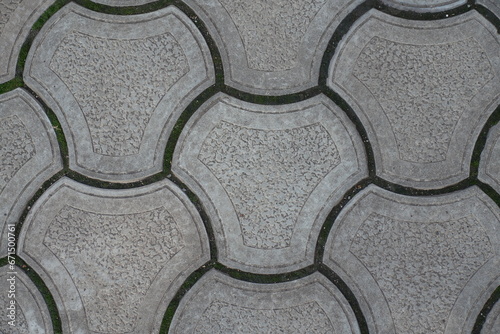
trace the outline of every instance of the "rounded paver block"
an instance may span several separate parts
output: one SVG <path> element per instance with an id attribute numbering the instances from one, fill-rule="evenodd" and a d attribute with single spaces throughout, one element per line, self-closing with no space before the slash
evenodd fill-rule
<path id="1" fill-rule="evenodd" d="M 97 13 L 69 3 L 49 20 L 35 40 L 29 54 L 25 71 L 25 80 L 47 103 L 54 111 L 60 120 L 67 137 L 71 169 L 87 176 L 103 180 L 122 182 L 133 181 L 161 171 L 164 149 L 170 132 L 178 117 L 190 101 L 214 81 L 213 65 L 210 60 L 208 47 L 193 23 L 178 9 L 171 7 L 143 15 L 119 16 Z"/>
<path id="2" fill-rule="evenodd" d="M 475 11 L 444 20 L 430 21 L 413 21 L 397 18 L 372 10 L 359 21 L 341 43 L 331 63 L 329 85 L 343 96 L 359 116 L 366 129 L 373 147 L 378 175 L 389 181 L 416 188 L 429 189 L 445 187 L 468 177 L 472 151 L 476 140 L 484 124 L 500 100 L 500 46 L 496 29 Z"/>
<path id="3" fill-rule="evenodd" d="M 329 40 L 335 29 L 348 12 L 360 4 L 362 0 L 340 0 L 336 1 L 318 0 L 271 1 L 261 0 L 252 1 L 236 0 L 187 0 L 186 2 L 203 20 L 219 48 L 225 70 L 225 80 L 227 84 L 240 90 L 252 93 L 266 95 L 278 95 L 294 93 L 316 85 L 323 53 Z"/>
<path id="4" fill-rule="evenodd" d="M 0 269 L 0 303 L 2 306 L 0 328 L 0 333 L 19 334 L 49 334 L 53 333 L 51 320 L 49 312 L 42 296 L 36 287 L 28 277 L 16 266 L 11 271 L 7 265 Z M 12 300 L 15 303 L 11 304 Z"/>
<path id="5" fill-rule="evenodd" d="M 500 193 L 500 124 L 490 129 L 485 147 L 481 155 L 481 157 L 478 174 L 478 178 L 482 181 L 492 186 L 496 191 Z"/>
<path id="6" fill-rule="evenodd" d="M 484 6 L 485 7 L 491 11 L 499 18 L 500 18 L 500 2 L 499 2 L 496 0 L 477 0 L 477 3 Z"/>
<path id="7" fill-rule="evenodd" d="M 418 12 L 436 12 L 448 10 L 467 4 L 467 0 L 382 0 L 382 2 L 394 8 L 402 10 Z"/>
<path id="8" fill-rule="evenodd" d="M 93 0 L 93 2 L 111 6 L 121 6 L 119 7 L 128 6 L 137 6 L 147 4 L 158 0 Z"/>
<path id="9" fill-rule="evenodd" d="M 62 161 L 54 131 L 47 117 L 38 102 L 21 88 L 0 96 L 0 229 L 2 237 L 0 241 L 0 258 L 7 255 L 7 233 L 8 224 L 15 225 L 29 200 L 43 183 L 58 171 L 62 169 Z"/>
<path id="10" fill-rule="evenodd" d="M 0 63 L 0 83 L 8 81 L 14 78 L 16 70 L 16 65 L 21 47 L 28 35 L 31 27 L 39 17 L 55 0 L 0 0 L 0 48 L 1 52 Z"/>
<path id="11" fill-rule="evenodd" d="M 362 143 L 352 124 L 341 110 L 323 96 L 290 105 L 266 106 L 251 104 L 220 94 L 206 102 L 187 124 L 180 137 L 174 155 L 172 171 L 200 197 L 211 219 L 213 225 L 221 263 L 241 270 L 259 273 L 276 273 L 294 270 L 313 263 L 315 245 L 322 223 L 333 206 L 348 189 L 367 175 L 366 160 Z"/>
<path id="12" fill-rule="evenodd" d="M 359 333 L 359 328 L 354 314 L 347 301 L 338 289 L 322 275 L 317 273 L 293 282 L 270 284 L 258 284 L 239 281 L 213 270 L 205 275 L 185 296 L 181 302 L 174 316 L 169 332 L 173 334 L 180 333 L 212 334 L 219 333 L 353 333 Z"/>
<path id="13" fill-rule="evenodd" d="M 497 205 L 476 187 L 446 195 L 429 197 L 411 197 L 394 194 L 371 185 L 358 194 L 343 210 L 333 226 L 326 245 L 324 262 L 342 278 L 351 289 L 359 302 L 371 333 L 471 333 L 477 314 L 500 281 L 500 213 Z"/>
<path id="14" fill-rule="evenodd" d="M 19 239 L 20 256 L 39 273 L 51 290 L 61 315 L 65 333 L 150 333 L 158 331 L 166 308 L 179 287 L 188 276 L 210 258 L 207 236 L 198 213 L 185 195 L 170 181 L 166 180 L 144 187 L 127 190 L 107 190 L 94 188 L 63 178 L 55 184 L 36 202 L 27 218 Z"/>
<path id="15" fill-rule="evenodd" d="M 488 315 L 481 331 L 481 334 L 496 334 L 500 328 L 500 303 L 497 301 L 493 308 L 491 310 Z"/>

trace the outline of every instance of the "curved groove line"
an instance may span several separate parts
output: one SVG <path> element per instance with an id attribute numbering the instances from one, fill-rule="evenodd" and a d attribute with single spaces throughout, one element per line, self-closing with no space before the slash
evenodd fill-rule
<path id="1" fill-rule="evenodd" d="M 472 328 L 471 334 L 480 334 L 488 315 L 492 309 L 500 299 L 500 286 L 498 286 L 487 301 L 478 315 L 475 322 L 473 329 Z"/>
<path id="2" fill-rule="evenodd" d="M 403 10 L 392 7 L 388 4 L 384 3 L 380 0 L 374 0 L 375 2 L 376 9 L 389 15 L 410 20 L 428 21 L 444 19 L 452 17 L 458 15 L 463 14 L 473 9 L 474 0 L 468 0 L 468 2 L 458 7 L 438 12 L 416 12 L 409 10 Z"/>
<path id="3" fill-rule="evenodd" d="M 500 104 L 490 116 L 483 127 L 478 137 L 474 146 L 470 164 L 470 177 L 476 179 L 477 179 L 480 161 L 481 155 L 484 149 L 487 140 L 488 134 L 491 128 L 500 122 Z"/>
<path id="4" fill-rule="evenodd" d="M 497 28 L 497 31 L 500 35 L 500 18 L 495 15 L 495 14 L 485 7 L 481 5 L 477 4 L 473 8 L 478 12 L 487 20 L 493 25 Z"/>
<path id="5" fill-rule="evenodd" d="M 359 304 L 359 303 L 354 294 L 347 284 L 332 270 L 325 265 L 321 264 L 319 267 L 318 271 L 331 281 L 338 289 L 343 295 L 346 299 L 355 315 L 360 330 L 360 334 L 369 334 L 369 331 L 365 316 L 364 315 Z"/>

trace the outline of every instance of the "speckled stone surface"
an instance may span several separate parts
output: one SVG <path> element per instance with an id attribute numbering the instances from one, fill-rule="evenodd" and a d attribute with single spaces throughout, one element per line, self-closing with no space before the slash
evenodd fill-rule
<path id="1" fill-rule="evenodd" d="M 241 0 L 187 0 L 186 2 L 200 17 L 206 24 L 209 31 L 218 44 L 226 71 L 225 82 L 231 86 L 244 91 L 264 95 L 282 95 L 300 91 L 317 84 L 317 78 L 323 52 L 334 30 L 347 13 L 361 3 L 361 0 L 340 0 L 336 1 L 314 0 L 245 1 Z"/>
<path id="2" fill-rule="evenodd" d="M 486 144 L 481 156 L 481 160 L 479 168 L 479 173 L 478 178 L 482 181 L 488 184 L 493 187 L 496 191 L 500 193 L 500 125 L 497 125 L 489 131 Z"/>
<path id="3" fill-rule="evenodd" d="M 182 333 L 212 334 L 233 333 L 337 333 L 354 334 L 359 332 L 354 315 L 348 303 L 338 289 L 322 275 L 317 273 L 302 279 L 293 282 L 265 285 L 238 281 L 215 271 L 211 271 L 204 276 L 188 293 L 181 303 L 172 323 L 169 333 L 173 334 Z"/>
<path id="4" fill-rule="evenodd" d="M 341 110 L 322 96 L 295 104 L 279 106 L 259 106 L 222 95 L 218 95 L 206 103 L 189 122 L 181 135 L 174 154 L 173 172 L 201 196 L 212 219 L 219 251 L 220 262 L 242 270 L 260 273 L 274 273 L 295 270 L 312 263 L 315 244 L 322 222 L 343 193 L 367 175 L 366 160 L 361 140 L 354 132 L 354 127 Z"/>
<path id="5" fill-rule="evenodd" d="M 190 101 L 213 82 L 213 67 L 210 63 L 208 48 L 193 23 L 180 11 L 172 7 L 143 15 L 127 16 L 106 15 L 90 11 L 73 4 L 69 4 L 52 17 L 38 36 L 29 54 L 25 71 L 25 79 L 34 90 L 45 98 L 47 103 L 60 119 L 68 142 L 71 169 L 92 178 L 121 182 L 133 181 L 161 171 L 163 153 L 168 136 L 179 115 Z"/>
<path id="6" fill-rule="evenodd" d="M 475 320 L 477 307 L 484 304 L 500 281 L 500 215 L 497 205 L 476 187 L 448 195 L 429 197 L 411 197 L 394 194 L 371 185 L 357 195 L 344 209 L 331 230 L 325 249 L 324 263 L 340 275 L 356 294 L 371 330 L 376 333 L 470 333 Z"/>
<path id="7" fill-rule="evenodd" d="M 0 214 L 0 231 L 2 231 L 0 243 L 0 257 L 7 256 L 7 224 L 17 225 L 19 218 L 27 203 L 42 184 L 58 171 L 62 169 L 62 161 L 55 135 L 47 117 L 38 102 L 23 90 L 18 89 L 0 96 Z"/>
<path id="8" fill-rule="evenodd" d="M 209 259 L 208 240 L 199 215 L 183 193 L 169 181 L 162 181 L 149 186 L 128 190 L 102 190 L 83 185 L 64 177 L 51 187 L 35 204 L 28 217 L 19 240 L 20 256 L 41 274 L 42 278 L 51 290 L 60 311 L 66 333 L 101 333 L 152 332 L 158 330 L 165 310 L 172 297 L 189 274 Z"/>
<path id="9" fill-rule="evenodd" d="M 29 33 L 31 27 L 39 17 L 55 0 L 0 0 L 0 79 L 0 84 L 10 80 L 14 78 L 19 54 L 21 47 Z"/>
<path id="10" fill-rule="evenodd" d="M 52 334 L 53 330 L 49 312 L 41 294 L 31 280 L 22 272 L 21 268 L 15 267 L 11 271 L 7 265 L 0 269 L 0 305 L 2 305 L 0 327 L 0 333 L 17 334 Z M 14 326 L 8 323 L 13 321 Z M 13 305 L 10 301 L 14 301 Z M 15 315 L 14 319 L 11 315 Z"/>
<path id="11" fill-rule="evenodd" d="M 470 160 L 475 141 L 484 124 L 499 103 L 500 85 L 500 42 L 495 28 L 477 13 L 473 11 L 460 16 L 438 21 L 412 21 L 391 17 L 376 11 L 370 11 L 351 29 L 351 33 L 343 41 L 331 63 L 329 85 L 343 96 L 357 112 L 368 133 L 374 151 L 378 175 L 389 181 L 407 186 L 426 189 L 439 188 L 458 182 L 468 176 Z"/>
<path id="12" fill-rule="evenodd" d="M 417 12 L 421 13 L 436 12 L 454 9 L 455 8 L 467 4 L 467 0 L 382 0 L 382 2 L 394 8 L 402 10 Z"/>

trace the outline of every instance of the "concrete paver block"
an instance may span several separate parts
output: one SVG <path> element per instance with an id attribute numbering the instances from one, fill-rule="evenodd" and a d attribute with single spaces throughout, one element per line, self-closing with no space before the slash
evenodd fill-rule
<path id="1" fill-rule="evenodd" d="M 500 18 L 500 2 L 499 2 L 496 0 L 478 0 L 477 3 L 481 5 L 482 5 L 491 11 L 499 18 Z"/>
<path id="2" fill-rule="evenodd" d="M 488 315 L 481 331 L 481 334 L 495 334 L 497 333 L 499 328 L 500 328 L 500 302 L 499 304 L 498 300 Z"/>
<path id="3" fill-rule="evenodd" d="M 343 96 L 354 109 L 366 129 L 373 147 L 378 174 L 389 181 L 412 187 L 425 189 L 440 188 L 458 182 L 468 176 L 471 155 L 476 139 L 486 120 L 500 101 L 500 43 L 494 27 L 475 11 L 444 20 L 428 21 L 413 21 L 397 18 L 372 10 L 358 21 L 341 43 L 331 63 L 329 85 Z"/>
<path id="4" fill-rule="evenodd" d="M 158 0 L 93 0 L 93 2 L 111 6 L 117 6 L 121 7 L 126 6 L 137 6 L 147 4 Z"/>
<path id="5" fill-rule="evenodd" d="M 467 0 L 381 0 L 386 4 L 397 9 L 418 12 L 436 12 L 448 10 L 458 7 L 467 3 Z"/>
<path id="6" fill-rule="evenodd" d="M 147 14 L 128 16 L 116 16 L 97 13 L 70 3 L 55 14 L 45 26 L 35 40 L 28 56 L 25 72 L 25 80 L 47 103 L 54 111 L 60 120 L 67 138 L 71 168 L 84 175 L 103 180 L 121 182 L 134 181 L 161 171 L 164 149 L 170 132 L 178 117 L 190 101 L 214 81 L 214 75 L 207 46 L 194 24 L 178 9 L 171 7 Z"/>
<path id="7" fill-rule="evenodd" d="M 500 193 L 500 125 L 497 125 L 491 129 L 490 129 L 485 147 L 481 155 L 480 166 L 479 165 L 478 177 L 480 180 L 488 184 L 493 187 L 496 191 Z"/>
<path id="8" fill-rule="evenodd" d="M 358 194 L 343 210 L 333 226 L 326 245 L 324 262 L 342 278 L 355 294 L 368 323 L 371 333 L 470 333 L 478 313 L 495 288 L 500 284 L 500 214 L 496 204 L 476 187 L 445 195 L 429 197 L 412 197 L 399 195 L 371 186 Z"/>
<path id="9" fill-rule="evenodd" d="M 240 90 L 261 95 L 282 95 L 300 91 L 316 85 L 322 56 L 328 42 L 335 29 L 347 13 L 363 1 L 357 0 L 342 0 L 336 1 L 316 0 L 272 1 L 258 0 L 254 1 L 232 0 L 186 0 L 187 5 L 191 6 L 205 23 L 211 35 L 215 40 L 220 50 L 225 70 L 225 80 L 227 84 Z"/>
<path id="10" fill-rule="evenodd" d="M 174 294 L 187 277 L 210 258 L 207 236 L 198 213 L 183 192 L 167 180 L 143 187 L 126 190 L 104 190 L 83 185 L 64 177 L 52 186 L 36 203 L 27 218 L 19 239 L 20 256 L 39 273 L 53 294 L 59 309 L 66 333 L 151 333 L 158 330 L 165 311 Z"/>
<path id="11" fill-rule="evenodd" d="M 219 260 L 226 265 L 243 270 L 259 273 L 275 273 L 295 270 L 312 263 L 317 236 L 324 220 L 335 203 L 339 201 L 347 190 L 367 175 L 366 159 L 362 142 L 353 125 L 340 109 L 323 96 L 290 105 L 266 106 L 251 104 L 220 94 L 205 103 L 188 122 L 179 139 L 174 155 L 172 171 L 201 198 L 211 218 L 219 251 Z"/>
<path id="12" fill-rule="evenodd" d="M 21 88 L 0 96 L 0 231 L 2 231 L 0 243 L 0 257 L 7 256 L 7 230 L 8 224 L 16 224 L 29 200 L 43 183 L 58 171 L 62 169 L 62 161 L 54 131 L 47 117 L 38 103 Z"/>
<path id="13" fill-rule="evenodd" d="M 198 334 L 235 333 L 340 333 L 360 333 L 354 314 L 347 301 L 336 287 L 322 275 L 317 273 L 293 282 L 280 283 L 269 285 L 250 283 L 239 281 L 212 270 L 203 277 L 186 295 L 180 303 L 172 322 L 169 333 L 194 333 Z"/>
<path id="14" fill-rule="evenodd" d="M 44 300 L 42 296 L 36 287 L 28 277 L 24 274 L 20 268 L 16 267 L 11 271 L 7 265 L 0 269 L 0 305 L 2 305 L 0 327 L 0 333 L 17 334 L 49 334 L 53 333 L 50 315 Z M 8 317 L 13 315 L 15 318 Z M 10 301 L 14 301 L 13 305 Z"/>
<path id="15" fill-rule="evenodd" d="M 0 63 L 0 84 L 13 79 L 15 75 L 17 62 L 20 50 L 33 25 L 39 17 L 55 0 L 0 0 L 0 48 L 1 52 Z"/>

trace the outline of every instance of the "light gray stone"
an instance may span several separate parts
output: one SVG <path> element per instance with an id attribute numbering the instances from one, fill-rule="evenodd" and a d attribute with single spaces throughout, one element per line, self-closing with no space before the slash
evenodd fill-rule
<path id="1" fill-rule="evenodd" d="M 43 183 L 58 171 L 62 169 L 62 161 L 54 131 L 47 117 L 38 103 L 27 93 L 20 88 L 0 96 L 0 229 L 1 233 L 0 248 L 0 257 L 7 256 L 7 230 L 8 224 L 16 225 L 21 214 L 29 200 Z"/>
<path id="2" fill-rule="evenodd" d="M 47 103 L 59 117 L 67 138 L 71 168 L 87 176 L 103 180 L 121 182 L 134 181 L 161 171 L 164 149 L 170 132 L 178 117 L 190 101 L 214 81 L 214 74 L 207 45 L 193 23 L 178 9 L 171 7 L 147 14 L 130 16 L 116 16 L 97 13 L 70 3 L 53 16 L 36 38 L 30 51 L 25 70 L 25 80 Z"/>
<path id="3" fill-rule="evenodd" d="M 381 1 L 392 7 L 403 10 L 418 12 L 436 12 L 448 10 L 458 7 L 467 3 L 467 0 L 383 0 Z"/>
<path id="4" fill-rule="evenodd" d="M 40 16 L 56 0 L 0 0 L 0 84 L 10 80 L 14 78 L 19 54 L 21 47 L 28 35 L 32 26 Z"/>
<path id="5" fill-rule="evenodd" d="M 187 5 L 191 6 L 204 22 L 219 47 L 225 71 L 225 80 L 228 85 L 247 92 L 266 95 L 281 95 L 300 91 L 316 85 L 322 56 L 328 42 L 335 29 L 348 12 L 360 4 L 362 0 L 342 0 L 336 1 L 316 0 L 272 1 L 258 0 L 254 1 L 232 0 L 186 0 Z"/>
<path id="6" fill-rule="evenodd" d="M 20 268 L 16 267 L 11 271 L 7 265 L 0 269 L 0 300 L 2 320 L 0 322 L 0 333 L 19 334 L 49 334 L 53 333 L 51 320 L 49 312 L 42 296 L 36 287 L 29 278 L 24 274 Z M 15 317 L 13 323 L 9 324 L 12 319 L 7 316 L 11 315 L 11 310 L 6 309 L 13 304 L 15 308 L 13 312 Z M 14 300 L 14 304 L 10 302 Z"/>
<path id="7" fill-rule="evenodd" d="M 199 196 L 211 218 L 219 251 L 219 261 L 234 268 L 259 273 L 276 273 L 294 270 L 313 263 L 315 244 L 322 224 L 334 204 L 338 202 L 347 190 L 367 175 L 366 162 L 363 145 L 353 126 L 344 113 L 329 100 L 322 96 L 295 104 L 276 106 L 264 106 L 251 104 L 220 94 L 205 103 L 188 122 L 179 139 L 174 155 L 172 166 L 173 172 Z"/>
<path id="8" fill-rule="evenodd" d="M 120 7 L 127 6 L 137 6 L 147 4 L 158 0 L 93 0 L 93 2 L 111 6 L 116 6 Z"/>
<path id="9" fill-rule="evenodd" d="M 490 129 L 485 147 L 481 155 L 481 157 L 478 174 L 478 179 L 492 186 L 496 191 L 500 193 L 500 124 Z"/>
<path id="10" fill-rule="evenodd" d="M 497 1 L 499 0 L 478 0 L 477 3 L 484 6 L 485 7 L 491 11 L 499 18 L 500 18 L 500 2 Z"/>
<path id="11" fill-rule="evenodd" d="M 497 205 L 476 187 L 445 195 L 429 197 L 411 197 L 394 194 L 371 185 L 358 194 L 343 210 L 333 226 L 326 245 L 324 263 L 341 276 L 357 297 L 372 333 L 446 333 L 470 333 L 477 315 L 477 309 L 482 307 L 500 281 L 500 211 Z"/>
<path id="12" fill-rule="evenodd" d="M 342 42 L 331 63 L 329 85 L 341 94 L 355 110 L 366 129 L 373 147 L 378 174 L 389 181 L 412 187 L 427 189 L 440 188 L 458 182 L 468 176 L 471 154 L 478 135 L 489 116 L 500 101 L 500 46 L 496 29 L 475 11 L 444 20 L 430 21 L 411 21 L 397 18 L 372 10 L 359 20 Z"/>
<path id="13" fill-rule="evenodd" d="M 500 328 L 500 303 L 497 301 L 493 308 L 491 310 L 487 317 L 482 329 L 481 334 L 496 334 Z"/>
<path id="14" fill-rule="evenodd" d="M 186 196 L 170 181 L 166 180 L 144 187 L 127 190 L 107 190 L 94 188 L 63 178 L 51 187 L 35 204 L 27 218 L 19 239 L 20 254 L 42 277 L 52 292 L 61 314 L 67 333 L 150 333 L 158 330 L 164 313 L 171 299 L 187 276 L 209 259 L 208 239 L 199 215 Z"/>
<path id="15" fill-rule="evenodd" d="M 205 275 L 186 295 L 180 303 L 172 322 L 169 332 L 173 334 L 180 333 L 212 334 L 221 333 L 332 333 L 359 333 L 359 328 L 354 315 L 347 301 L 336 287 L 321 274 L 316 273 L 296 281 L 269 285 L 250 283 L 236 280 L 213 270 Z"/>

